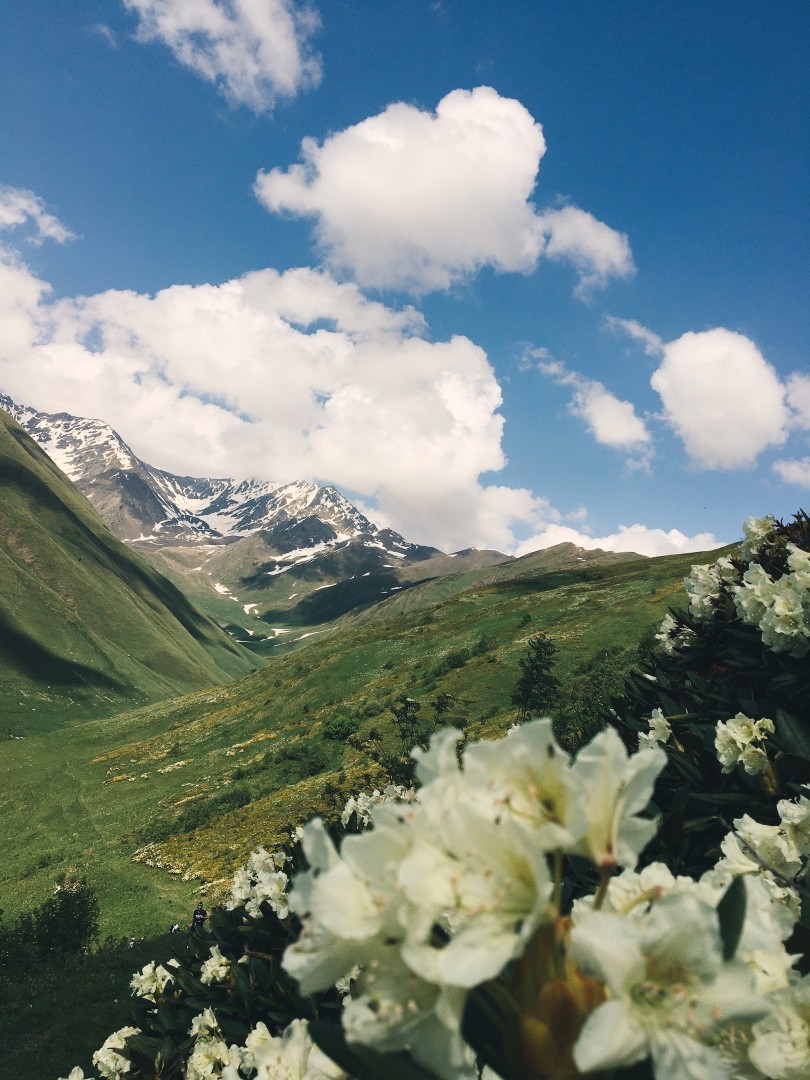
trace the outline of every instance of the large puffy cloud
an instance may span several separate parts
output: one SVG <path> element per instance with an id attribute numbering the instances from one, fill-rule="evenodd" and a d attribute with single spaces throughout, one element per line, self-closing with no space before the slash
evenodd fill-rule
<path id="1" fill-rule="evenodd" d="M 320 62 L 311 51 L 309 40 L 320 23 L 311 6 L 292 0 L 123 0 L 126 7 L 139 18 L 137 37 L 144 42 L 159 41 L 168 46 L 177 59 L 207 81 L 214 83 L 231 103 L 248 106 L 258 114 L 271 109 L 279 97 L 293 97 L 299 90 L 318 84 L 321 76 Z"/>
<path id="2" fill-rule="evenodd" d="M 633 463 L 644 468 L 648 468 L 651 445 L 651 437 L 644 421 L 636 413 L 632 403 L 618 398 L 601 383 L 569 369 L 561 362 L 549 357 L 543 349 L 534 353 L 538 358 L 538 369 L 559 384 L 573 388 L 573 395 L 569 407 L 572 414 L 583 420 L 597 442 L 628 453 Z"/>
<path id="3" fill-rule="evenodd" d="M 578 208 L 569 206 L 539 213 L 530 200 L 546 145 L 542 129 L 520 102 L 502 97 L 489 86 L 455 91 L 442 98 L 433 114 L 401 102 L 320 142 L 308 137 L 301 144 L 302 163 L 257 174 L 255 193 L 269 210 L 315 217 L 317 239 L 333 268 L 351 273 L 363 286 L 404 288 L 420 292 L 446 288 L 488 264 L 500 271 L 532 271 L 542 254 L 572 262 L 586 285 L 597 284 L 614 275 L 625 276 L 634 268 L 627 238 Z"/>
<path id="4" fill-rule="evenodd" d="M 752 465 L 763 450 L 785 442 L 791 418 L 785 401 L 785 389 L 773 367 L 763 357 L 754 343 L 743 335 L 720 327 L 708 331 L 687 333 L 664 346 L 664 359 L 650 380 L 663 402 L 665 419 L 680 437 L 693 464 L 701 469 L 733 469 Z"/>
<path id="5" fill-rule="evenodd" d="M 395 309 L 367 299 L 354 284 L 337 283 L 328 273 L 306 269 L 256 272 L 220 285 L 174 286 L 152 296 L 121 290 L 49 303 L 47 286 L 10 255 L 0 266 L 0 388 L 17 401 L 41 409 L 99 417 L 114 426 L 144 460 L 182 474 L 256 476 L 273 480 L 306 479 L 333 483 L 364 500 L 375 516 L 412 538 L 448 549 L 466 546 L 510 548 L 517 530 L 538 529 L 561 515 L 527 490 L 482 484 L 482 474 L 503 468 L 501 391 L 484 351 L 464 336 L 434 343 L 422 337 L 423 319 L 413 308 Z"/>
<path id="6" fill-rule="evenodd" d="M 559 523 L 551 523 L 539 533 L 520 543 L 516 553 L 520 555 L 562 543 L 572 543 L 587 549 L 600 549 L 621 552 L 633 552 L 650 557 L 655 556 L 712 550 L 723 545 L 709 532 L 695 534 L 690 536 L 676 529 L 666 530 L 654 528 L 638 523 L 628 526 L 620 525 L 616 533 L 600 537 L 593 536 Z"/>

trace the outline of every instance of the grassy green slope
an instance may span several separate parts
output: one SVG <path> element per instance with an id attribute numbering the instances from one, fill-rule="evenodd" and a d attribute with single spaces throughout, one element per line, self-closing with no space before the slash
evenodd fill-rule
<path id="1" fill-rule="evenodd" d="M 0 841 L 7 856 L 0 864 L 0 905 L 12 913 L 45 897 L 58 870 L 85 870 L 100 892 L 105 933 L 147 933 L 190 908 L 197 886 L 213 882 L 209 896 L 221 895 L 233 871 L 257 844 L 277 844 L 292 826 L 334 806 L 331 784 L 348 794 L 375 779 L 363 754 L 345 738 L 326 738 L 329 722 L 340 720 L 363 736 L 374 726 L 392 740 L 391 704 L 404 692 L 422 703 L 424 715 L 431 715 L 430 701 L 443 692 L 453 696 L 452 716 L 467 718 L 472 737 L 503 731 L 516 715 L 509 702 L 529 636 L 542 629 L 559 648 L 559 673 L 566 679 L 587 668 L 590 658 L 609 645 L 634 646 L 671 606 L 683 601 L 682 578 L 699 554 L 592 564 L 541 573 L 528 561 L 446 597 L 406 611 L 380 606 L 375 617 L 325 637 L 313 636 L 308 646 L 279 658 L 243 680 L 128 713 L 75 726 L 56 754 L 52 737 L 43 735 L 5 743 L 0 765 Z M 245 805 L 231 809 L 221 802 L 240 791 Z"/>
<path id="2" fill-rule="evenodd" d="M 78 717 L 111 713 L 244 674 L 256 665 L 253 658 L 189 603 L 183 595 L 144 560 L 115 539 L 84 498 L 29 437 L 5 412 L 0 412 L 0 688 L 3 698 L 0 737 L 42 730 Z"/>

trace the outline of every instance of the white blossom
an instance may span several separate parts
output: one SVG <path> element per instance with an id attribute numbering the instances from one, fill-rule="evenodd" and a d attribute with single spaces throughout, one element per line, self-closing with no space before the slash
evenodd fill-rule
<path id="1" fill-rule="evenodd" d="M 173 981 L 173 974 L 162 966 L 153 961 L 145 965 L 141 971 L 133 975 L 130 984 L 133 994 L 146 1000 L 154 1002 L 158 995 L 162 995 L 164 991 Z M 179 967 L 177 960 L 169 960 L 168 965 L 174 967 Z"/>
<path id="2" fill-rule="evenodd" d="M 744 537 L 741 547 L 741 552 L 744 559 L 749 560 L 758 552 L 763 542 L 774 529 L 777 521 L 771 516 L 767 515 L 760 518 L 752 516 L 743 524 L 743 533 Z"/>
<path id="3" fill-rule="evenodd" d="M 571 956 L 581 970 L 604 981 L 611 997 L 588 1017 L 574 1048 L 574 1060 L 582 1073 L 628 1066 L 651 1056 L 657 1080 L 717 1080 L 728 1075 L 718 1050 L 710 1044 L 714 1035 L 728 1024 L 754 1021 L 767 1013 L 767 1006 L 753 994 L 753 974 L 739 961 L 725 962 L 717 914 L 711 905 L 693 895 L 675 893 L 656 902 L 639 918 L 630 919 L 600 911 L 584 912 L 571 933 Z"/>
<path id="4" fill-rule="evenodd" d="M 740 712 L 735 717 L 725 722 L 718 722 L 716 726 L 715 747 L 719 761 L 725 773 L 731 772 L 738 764 L 742 764 L 746 772 L 752 775 L 760 774 L 768 768 L 768 758 L 763 746 L 767 735 L 774 732 L 774 723 L 766 717 L 755 721 Z"/>
<path id="5" fill-rule="evenodd" d="M 230 973 L 231 963 L 227 957 L 223 956 L 218 946 L 214 945 L 210 949 L 210 956 L 201 966 L 200 981 L 207 985 L 224 981 Z"/>
<path id="6" fill-rule="evenodd" d="M 289 883 L 288 875 L 282 869 L 288 859 L 284 853 L 270 853 L 261 847 L 252 853 L 246 865 L 237 871 L 232 884 L 230 898 L 226 904 L 227 909 L 232 910 L 237 907 L 243 907 L 253 917 L 260 916 L 262 902 L 267 901 L 274 912 L 281 918 L 287 918 L 288 908 L 286 891 Z"/>
<path id="7" fill-rule="evenodd" d="M 137 1027 L 125 1026 L 110 1035 L 105 1041 L 101 1048 L 94 1053 L 92 1059 L 93 1065 L 98 1069 L 100 1076 L 106 1080 L 117 1080 L 130 1070 L 132 1064 L 117 1051 L 124 1049 L 126 1040 L 129 1036 L 137 1034 L 141 1031 Z"/>
<path id="8" fill-rule="evenodd" d="M 773 1006 L 771 1014 L 753 1025 L 753 1043 L 749 1050 L 749 1056 L 754 1065 L 771 1080 L 805 1080 L 810 1074 L 810 977 L 805 976 L 802 980 L 774 994 L 772 1000 Z"/>
<path id="9" fill-rule="evenodd" d="M 648 722 L 649 728 L 648 732 L 640 732 L 638 738 L 639 749 L 645 749 L 654 748 L 659 744 L 667 742 L 672 732 L 671 726 L 660 708 L 654 708 Z"/>

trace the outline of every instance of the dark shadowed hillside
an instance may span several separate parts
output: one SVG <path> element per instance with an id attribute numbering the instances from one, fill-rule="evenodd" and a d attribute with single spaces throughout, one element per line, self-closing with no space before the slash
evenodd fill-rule
<path id="1" fill-rule="evenodd" d="M 143 704 L 244 675 L 255 665 L 254 660 L 155 569 L 113 537 L 86 500 L 15 421 L 0 410 L 0 687 L 4 698 L 0 734 L 20 736 L 67 721 L 112 713 L 130 705 Z"/>

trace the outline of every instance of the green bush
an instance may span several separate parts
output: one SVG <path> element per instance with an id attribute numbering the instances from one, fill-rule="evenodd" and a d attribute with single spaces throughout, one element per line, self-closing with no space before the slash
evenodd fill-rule
<path id="1" fill-rule="evenodd" d="M 11 927 L 0 929 L 0 963 L 11 967 L 34 959 L 41 960 L 54 955 L 75 955 L 87 951 L 98 936 L 99 906 L 95 892 L 85 879 L 67 879 L 58 884 L 53 895 L 42 904 L 30 911 L 22 913 Z"/>
<path id="2" fill-rule="evenodd" d="M 357 730 L 357 724 L 350 718 L 343 716 L 336 716 L 325 722 L 323 733 L 325 738 L 337 741 L 344 741 Z"/>

